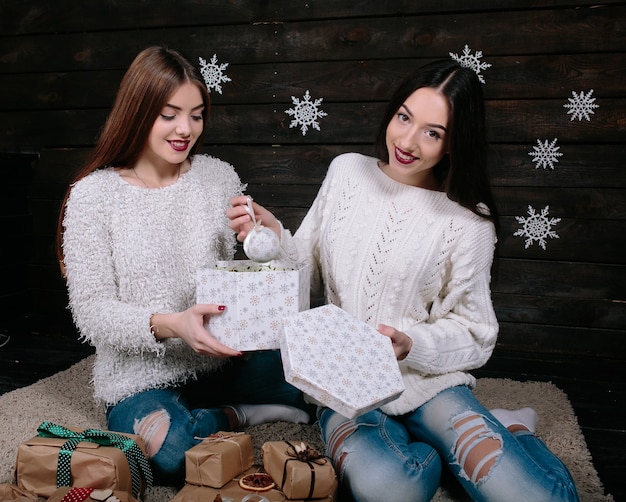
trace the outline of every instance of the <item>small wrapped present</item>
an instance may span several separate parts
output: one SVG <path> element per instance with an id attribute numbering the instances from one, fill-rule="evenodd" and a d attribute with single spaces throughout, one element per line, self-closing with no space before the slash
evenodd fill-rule
<path id="1" fill-rule="evenodd" d="M 281 354 L 286 380 L 322 404 L 349 418 L 365 413 L 397 398 L 405 390 L 400 371 L 390 339 L 334 305 L 326 305 L 286 317 L 283 321 L 284 331 L 281 340 Z"/>
<path id="2" fill-rule="evenodd" d="M 219 432 L 206 438 L 200 443 L 185 452 L 186 470 L 186 481 L 190 484 L 220 488 L 237 476 L 251 467 L 254 462 L 254 450 L 251 436 L 245 433 Z"/>
<path id="3" fill-rule="evenodd" d="M 22 443 L 18 448 L 16 464 L 16 481 L 18 488 L 48 499 L 57 488 L 79 486 L 123 491 L 132 493 L 137 499 L 144 489 L 152 485 L 152 474 L 146 457 L 144 444 L 140 436 L 93 429 L 77 431 L 44 421 L 38 428 L 38 435 Z"/>
<path id="4" fill-rule="evenodd" d="M 278 349 L 283 317 L 308 309 L 310 305 L 310 280 L 308 266 L 299 264 L 286 264 L 275 261 L 263 264 L 247 260 L 236 260 L 232 261 L 219 261 L 212 267 L 197 271 L 196 303 L 208 303 L 225 305 L 226 309 L 222 314 L 210 317 L 206 327 L 217 340 L 234 349 L 244 351 Z"/>
<path id="5" fill-rule="evenodd" d="M 329 460 L 308 445 L 302 442 L 293 444 L 289 441 L 268 441 L 263 444 L 262 451 L 264 469 L 270 474 L 280 489 L 288 499 L 318 499 L 330 496 L 335 492 L 338 484 L 334 468 Z"/>
<path id="6" fill-rule="evenodd" d="M 285 494 L 276 488 L 258 492 L 243 489 L 239 484 L 239 479 L 245 475 L 252 473 L 259 472 L 260 466 L 255 466 L 234 479 L 223 487 L 218 489 L 209 487 L 187 484 L 182 488 L 170 502 L 233 502 L 248 501 L 253 502 L 261 500 L 258 496 L 262 496 L 270 502 L 284 502 L 288 500 L 291 502 L 306 502 L 302 499 L 291 500 L 286 498 Z M 335 493 L 322 499 L 316 499 L 315 502 L 337 502 L 336 495 Z"/>

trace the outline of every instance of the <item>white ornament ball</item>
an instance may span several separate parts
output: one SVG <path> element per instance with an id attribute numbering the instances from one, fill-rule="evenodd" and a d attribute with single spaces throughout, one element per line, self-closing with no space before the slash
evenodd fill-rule
<path id="1" fill-rule="evenodd" d="M 260 225 L 256 225 L 247 235 L 243 243 L 243 248 L 246 255 L 250 260 L 263 263 L 268 262 L 274 259 L 278 256 L 280 249 L 280 242 L 278 236 L 270 229 Z"/>

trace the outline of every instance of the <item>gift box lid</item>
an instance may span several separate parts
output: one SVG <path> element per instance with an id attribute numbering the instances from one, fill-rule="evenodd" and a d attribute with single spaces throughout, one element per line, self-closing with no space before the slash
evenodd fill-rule
<path id="1" fill-rule="evenodd" d="M 333 305 L 326 305 L 283 318 L 283 332 L 281 338 L 281 353 L 287 381 L 324 405 L 349 418 L 365 413 L 397 398 L 405 389 L 391 341 L 370 326 L 358 320 L 343 310 Z"/>

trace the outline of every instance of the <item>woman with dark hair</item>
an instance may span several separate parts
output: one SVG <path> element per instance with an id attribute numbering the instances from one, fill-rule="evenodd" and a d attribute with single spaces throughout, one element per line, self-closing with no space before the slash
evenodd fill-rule
<path id="1" fill-rule="evenodd" d="M 377 158 L 351 153 L 338 156 L 332 162 L 315 201 L 293 237 L 268 210 L 254 203 L 255 218 L 280 236 L 283 257 L 307 262 L 312 268 L 312 285 L 330 302 L 386 335 L 394 348 L 406 389 L 396 400 L 351 420 L 328 408 L 318 407 L 318 416 L 327 455 L 333 460 L 347 501 L 430 501 L 439 485 L 442 468 L 447 467 L 474 501 L 576 501 L 577 492 L 568 470 L 534 434 L 537 416 L 533 409 L 487 411 L 471 391 L 476 379 L 469 372 L 486 364 L 494 348 L 499 330 L 490 295 L 491 270 L 496 242 L 497 213 L 488 183 L 483 95 L 476 73 L 449 60 L 425 65 L 406 80 L 392 96 L 377 137 Z M 253 225 L 245 210 L 245 196 L 233 197 L 228 215 L 239 239 L 244 239 Z"/>
<path id="2" fill-rule="evenodd" d="M 225 214 L 231 197 L 241 194 L 244 188 L 232 166 L 216 158 L 197 154 L 209 113 L 209 94 L 198 70 L 178 52 L 161 47 L 148 47 L 135 58 L 123 79 L 113 107 L 92 154 L 69 189 L 59 218 L 59 257 L 67 282 L 71 312 L 82 338 L 96 347 L 93 379 L 95 399 L 104 404 L 109 430 L 139 434 L 144 440 L 157 483 L 183 483 L 185 452 L 203 438 L 221 430 L 279 420 L 307 422 L 309 407 L 298 390 L 285 382 L 278 351 L 259 352 L 242 357 L 242 353 L 220 343 L 204 328 L 206 316 L 220 315 L 227 306 L 195 304 L 195 272 L 215 261 L 233 258 L 236 241 Z"/>

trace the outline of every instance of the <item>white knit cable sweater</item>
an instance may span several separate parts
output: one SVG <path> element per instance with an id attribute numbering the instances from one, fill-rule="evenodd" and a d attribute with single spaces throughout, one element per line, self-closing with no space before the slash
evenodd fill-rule
<path id="1" fill-rule="evenodd" d="M 498 326 L 490 296 L 490 272 L 496 240 L 493 224 L 452 201 L 443 193 L 401 184 L 391 179 L 378 168 L 376 159 L 353 153 L 339 156 L 331 163 L 325 180 L 311 208 L 294 236 L 287 231 L 282 232 L 282 245 L 288 258 L 308 261 L 312 266 L 312 285 L 320 287 L 321 279 L 326 300 L 374 327 L 382 322 L 410 335 L 413 341 L 412 351 L 399 363 L 406 389 L 400 397 L 382 407 L 383 411 L 395 415 L 413 411 L 442 390 L 461 384 L 474 385 L 475 379 L 466 371 L 483 366 L 492 353 L 497 338 Z"/>
<path id="2" fill-rule="evenodd" d="M 191 169 L 170 186 L 158 189 L 148 189 L 128 184 L 111 168 L 95 171 L 74 185 L 71 191 L 64 220 L 65 229 L 63 247 L 71 312 L 82 337 L 96 348 L 93 382 L 95 399 L 106 404 L 114 404 L 139 391 L 170 386 L 194 378 L 201 372 L 213 371 L 222 365 L 222 360 L 196 354 L 178 338 L 157 342 L 149 328 L 151 314 L 183 311 L 195 303 L 195 273 L 215 260 L 232 259 L 235 249 L 235 239 L 225 214 L 231 197 L 241 194 L 244 188 L 232 166 L 218 159 L 198 154 L 193 159 Z"/>

